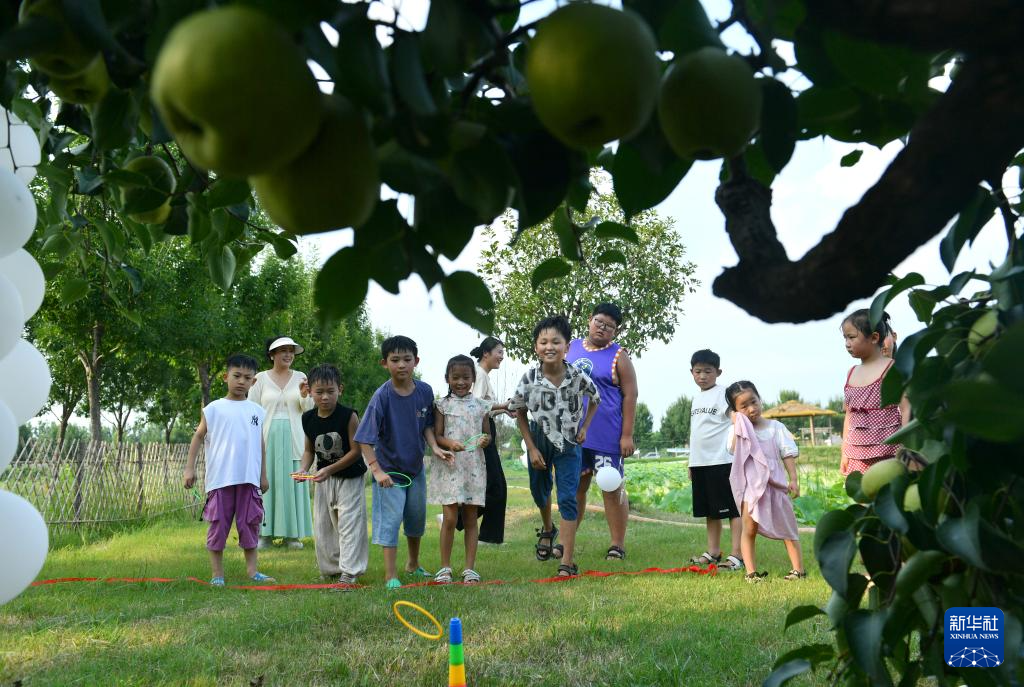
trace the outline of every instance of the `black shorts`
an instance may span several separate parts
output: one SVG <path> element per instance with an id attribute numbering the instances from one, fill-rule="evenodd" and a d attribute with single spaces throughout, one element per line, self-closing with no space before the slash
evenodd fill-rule
<path id="1" fill-rule="evenodd" d="M 734 500 L 729 479 L 732 464 L 691 467 L 692 477 L 693 501 L 693 516 L 715 519 L 738 518 L 740 515 Z"/>

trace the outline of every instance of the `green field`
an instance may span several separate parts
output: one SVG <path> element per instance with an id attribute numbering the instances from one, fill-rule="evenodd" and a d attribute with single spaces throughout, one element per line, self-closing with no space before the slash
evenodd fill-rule
<path id="1" fill-rule="evenodd" d="M 739 573 L 704 576 L 688 573 L 585 577 L 552 585 L 529 582 L 555 574 L 556 563 L 535 561 L 532 550 L 537 522 L 522 473 L 511 473 L 507 545 L 482 547 L 477 566 L 485 580 L 504 580 L 500 585 L 407 588 L 391 593 L 384 591 L 379 550 L 372 546 L 370 569 L 363 581 L 369 586 L 352 592 L 214 590 L 184 578 L 208 578 L 203 522 L 172 519 L 89 543 L 52 551 L 41 578 L 159 576 L 179 579 L 171 583 L 74 583 L 34 587 L 0 610 L 0 684 L 49 685 L 270 684 L 446 685 L 447 645 L 418 638 L 393 619 L 391 602 L 403 598 L 424 605 L 444 623 L 454 614 L 463 618 L 467 672 L 472 685 L 759 685 L 778 656 L 804 643 L 830 641 L 826 625 L 820 618 L 782 631 L 788 609 L 805 604 L 824 604 L 830 592 L 810 560 L 810 579 L 798 583 L 780 580 L 788 567 L 782 544 L 766 540 L 759 541 L 760 567 L 772 572 L 767 584 L 747 585 Z M 627 541 L 628 559 L 623 563 L 602 561 L 608 538 L 602 515 L 590 513 L 581 533 L 578 560 L 582 570 L 638 571 L 650 566 L 674 568 L 705 548 L 703 528 L 679 524 L 631 523 Z M 274 549 L 261 556 L 261 568 L 285 583 L 319 583 L 313 552 L 309 546 L 301 552 Z M 437 563 L 437 527 L 431 511 L 422 562 L 432 569 Z M 240 551 L 227 554 L 228 584 L 244 579 Z M 812 560 L 810 538 L 804 537 L 805 556 Z M 457 546 L 454 562 L 457 570 L 462 555 Z"/>

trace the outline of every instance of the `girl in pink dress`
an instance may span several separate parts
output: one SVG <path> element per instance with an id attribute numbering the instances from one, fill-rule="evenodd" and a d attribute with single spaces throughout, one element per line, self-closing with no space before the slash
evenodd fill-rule
<path id="1" fill-rule="evenodd" d="M 799 496 L 799 485 L 795 462 L 798 450 L 791 434 L 780 422 L 763 418 L 761 400 L 754 383 L 740 380 L 726 388 L 726 399 L 733 418 L 733 431 L 728 440 L 729 451 L 734 455 L 730 478 L 734 499 L 741 512 L 742 524 L 741 551 L 746 573 L 745 579 L 752 583 L 760 582 L 768 573 L 756 571 L 755 542 L 757 534 L 784 541 L 792 568 L 784 577 L 785 581 L 806 578 L 794 509 L 790 499 Z"/>
<path id="2" fill-rule="evenodd" d="M 873 329 L 870 325 L 869 310 L 861 309 L 849 315 L 841 325 L 847 352 L 862 362 L 849 370 L 844 388 L 844 418 L 841 471 L 844 476 L 856 471 L 863 472 L 879 461 L 897 456 L 900 445 L 883 443 L 906 422 L 910 414 L 909 401 L 904 397 L 898 405 L 881 406 L 881 383 L 894 361 L 883 354 L 883 345 L 889 333 L 888 318 L 884 316 Z"/>

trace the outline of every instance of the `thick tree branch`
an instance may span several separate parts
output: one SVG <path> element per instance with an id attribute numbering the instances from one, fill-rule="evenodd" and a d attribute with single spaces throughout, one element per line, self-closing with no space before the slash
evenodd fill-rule
<path id="1" fill-rule="evenodd" d="M 961 49 L 978 52 L 999 51 L 1019 45 L 1024 19 L 1024 4 L 1018 0 L 810 0 L 807 4 L 808 20 L 822 27 L 832 28 L 857 37 L 887 43 L 898 43 L 909 47 L 928 50 Z"/>
<path id="2" fill-rule="evenodd" d="M 728 299 L 762 320 L 799 322 L 829 317 L 856 299 L 870 296 L 893 268 L 944 227 L 965 204 L 981 181 L 998 177 L 1024 144 L 1024 54 L 971 58 L 948 90 L 912 129 L 909 142 L 878 181 L 856 205 L 847 210 L 835 230 L 796 263 L 780 257 L 770 218 L 770 193 L 749 190 L 754 182 L 743 177 L 724 183 L 715 196 L 726 217 L 726 228 L 740 256 L 739 264 L 724 271 L 714 282 L 714 294 Z"/>

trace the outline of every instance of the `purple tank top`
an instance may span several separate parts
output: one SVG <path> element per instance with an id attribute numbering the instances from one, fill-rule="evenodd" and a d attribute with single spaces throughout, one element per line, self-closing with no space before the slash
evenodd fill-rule
<path id="1" fill-rule="evenodd" d="M 600 453 L 617 456 L 621 453 L 620 442 L 622 427 L 622 395 L 619 386 L 613 382 L 613 373 L 618 358 L 623 349 L 618 343 L 612 343 L 602 349 L 589 351 L 584 348 L 583 339 L 575 339 L 570 342 L 567 360 L 579 370 L 587 374 L 598 388 L 601 400 L 591 424 L 583 447 Z"/>

